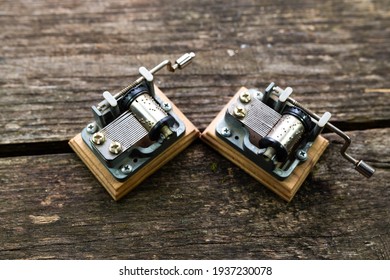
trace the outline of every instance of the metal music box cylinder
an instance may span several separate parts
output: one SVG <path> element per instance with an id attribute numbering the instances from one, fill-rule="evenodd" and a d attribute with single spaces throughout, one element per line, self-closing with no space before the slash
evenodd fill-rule
<path id="1" fill-rule="evenodd" d="M 263 155 L 263 156 L 269 159 L 277 162 L 281 162 L 285 161 L 303 137 L 306 132 L 309 131 L 312 126 L 312 122 L 309 116 L 299 109 L 293 107 L 289 107 L 284 111 L 282 116 L 275 126 L 271 130 L 266 137 L 262 138 L 259 146 L 263 148 L 268 147 Z"/>
<path id="2" fill-rule="evenodd" d="M 142 94 L 136 98 L 130 105 L 130 109 L 138 120 L 144 127 L 149 133 L 151 140 L 159 139 L 158 138 L 161 133 L 165 138 L 169 138 L 170 135 L 172 135 L 172 132 L 166 124 L 169 118 L 168 114 L 161 108 L 149 94 Z"/>

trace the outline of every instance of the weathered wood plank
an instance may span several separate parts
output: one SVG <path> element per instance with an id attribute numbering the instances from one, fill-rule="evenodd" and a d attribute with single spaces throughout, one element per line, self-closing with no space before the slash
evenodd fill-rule
<path id="1" fill-rule="evenodd" d="M 114 92 L 133 80 L 140 65 L 151 67 L 166 58 L 172 59 L 190 50 L 198 53 L 195 62 L 181 73 L 169 74 L 165 72 L 157 75 L 158 86 L 167 94 L 200 130 L 204 129 L 240 86 L 264 88 L 271 80 L 282 86 L 293 86 L 295 98 L 319 113 L 329 109 L 333 114 L 333 120 L 347 129 L 378 127 L 388 127 L 390 112 L 389 93 L 390 19 L 387 1 L 328 1 L 321 3 L 306 1 L 201 1 L 147 1 L 134 0 L 102 2 L 0 1 L 0 155 L 48 153 L 66 151 L 66 142 L 81 130 L 92 118 L 88 107 L 100 100 L 100 93 L 107 89 Z M 342 145 L 334 135 L 328 135 L 331 145 L 292 202 L 287 204 L 207 146 L 198 141 L 118 203 L 114 203 L 74 153 L 0 158 L 0 258 L 88 258 L 92 259 L 109 258 L 196 258 L 200 259 L 229 258 L 390 259 L 389 180 L 389 128 L 350 132 L 354 143 L 350 153 L 366 160 L 378 169 L 372 180 L 365 180 L 340 158 L 337 149 Z"/>
<path id="2" fill-rule="evenodd" d="M 260 1 L 218 2 L 197 1 L 193 4 L 180 0 L 173 5 L 168 1 L 113 1 L 109 3 L 40 1 L 1 1 L 0 6 L 0 122 L 1 144 L 54 141 L 63 141 L 76 135 L 91 119 L 89 107 L 99 101 L 101 92 L 118 90 L 135 78 L 139 65 L 151 67 L 166 58 L 173 59 L 190 50 L 197 52 L 196 62 L 179 74 L 162 73 L 157 75 L 158 85 L 178 106 L 199 129 L 203 130 L 240 86 L 265 88 L 270 81 L 295 88 L 295 98 L 320 113 L 330 109 L 334 121 L 361 127 L 385 127 L 390 119 L 389 89 L 390 23 L 387 1 L 327 1 L 319 4 L 308 1 L 291 2 Z"/>
<path id="3" fill-rule="evenodd" d="M 71 259 L 75 258 L 98 259 L 189 259 L 263 259 L 390 259 L 390 187 L 389 128 L 350 132 L 354 140 L 350 153 L 363 158 L 378 170 L 370 180 L 366 180 L 350 168 L 350 164 L 340 158 L 338 153 L 341 143 L 335 135 L 325 135 L 332 142 L 309 177 L 292 202 L 287 204 L 248 175 L 207 146 L 198 141 L 148 179 L 120 202 L 114 202 L 74 154 L 67 154 L 6 158 L 0 159 L 0 259 L 45 259 L 50 258 Z"/>

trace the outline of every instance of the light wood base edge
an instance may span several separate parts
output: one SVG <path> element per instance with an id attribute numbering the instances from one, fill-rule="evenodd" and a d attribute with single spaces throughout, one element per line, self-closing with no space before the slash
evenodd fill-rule
<path id="1" fill-rule="evenodd" d="M 201 135 L 201 139 L 216 150 L 225 157 L 241 168 L 261 183 L 273 191 L 288 202 L 291 201 L 294 196 L 325 150 L 329 143 L 326 139 L 319 135 L 308 152 L 308 160 L 297 167 L 289 177 L 282 181 L 269 174 L 243 155 L 217 136 L 215 130 L 216 126 L 221 118 L 223 118 L 228 107 L 241 92 L 246 90 L 246 88 L 242 87 L 231 100 L 219 113 L 215 119 L 210 124 Z"/>
<path id="2" fill-rule="evenodd" d="M 118 200 L 137 186 L 144 180 L 164 165 L 187 147 L 201 135 L 198 130 L 168 98 L 155 86 L 155 91 L 163 101 L 169 102 L 172 106 L 173 111 L 184 123 L 186 127 L 186 131 L 184 135 L 177 140 L 177 142 L 164 151 L 124 182 L 117 181 L 89 148 L 84 142 L 80 134 L 77 135 L 68 142 L 71 147 L 103 186 L 107 190 L 114 200 Z"/>

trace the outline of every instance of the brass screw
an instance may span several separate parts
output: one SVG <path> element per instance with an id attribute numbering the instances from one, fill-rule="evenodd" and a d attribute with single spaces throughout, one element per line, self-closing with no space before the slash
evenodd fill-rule
<path id="1" fill-rule="evenodd" d="M 234 115 L 239 118 L 244 118 L 246 115 L 246 111 L 244 107 L 240 106 L 236 106 L 234 109 Z"/>
<path id="2" fill-rule="evenodd" d="M 96 144 L 96 145 L 100 145 L 104 143 L 105 141 L 105 137 L 103 133 L 99 132 L 95 133 L 94 133 L 92 137 L 92 142 Z"/>
<path id="3" fill-rule="evenodd" d="M 109 151 L 112 153 L 117 155 L 118 154 L 122 151 L 122 146 L 119 142 L 115 141 L 111 142 L 111 143 L 109 147 Z"/>
<path id="4" fill-rule="evenodd" d="M 245 91 L 241 93 L 240 94 L 239 98 L 241 102 L 245 103 L 249 103 L 251 100 L 251 96 L 249 92 L 247 91 Z"/>

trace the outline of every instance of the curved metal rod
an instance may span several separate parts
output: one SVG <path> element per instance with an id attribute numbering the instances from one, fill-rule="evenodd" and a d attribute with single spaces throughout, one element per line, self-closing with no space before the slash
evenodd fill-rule
<path id="1" fill-rule="evenodd" d="M 357 160 L 346 152 L 351 143 L 351 140 L 349 136 L 329 122 L 325 123 L 325 127 L 326 127 L 344 139 L 344 143 L 340 150 L 341 155 L 350 162 L 354 164 L 356 170 L 363 175 L 368 178 L 372 176 L 375 172 L 375 169 L 368 164 L 361 160 Z M 288 96 L 287 101 L 303 110 L 314 119 L 318 121 L 320 120 L 320 117 L 315 113 L 309 109 L 308 109 L 294 99 Z M 272 86 L 272 89 L 269 89 L 269 91 L 273 91 L 279 93 L 284 90 L 276 86 Z"/>

